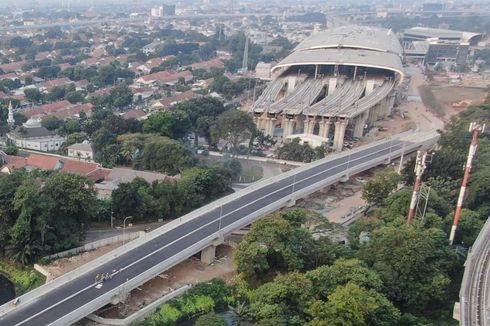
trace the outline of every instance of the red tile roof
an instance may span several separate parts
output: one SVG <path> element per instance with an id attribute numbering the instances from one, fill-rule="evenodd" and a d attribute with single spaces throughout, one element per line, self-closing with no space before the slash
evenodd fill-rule
<path id="1" fill-rule="evenodd" d="M 210 70 L 213 68 L 222 69 L 224 68 L 224 64 L 222 60 L 216 58 L 207 61 L 199 62 L 187 66 L 185 67 L 190 67 L 193 69 L 201 69 Z"/>
<path id="2" fill-rule="evenodd" d="M 200 95 L 190 90 L 185 92 L 184 92 L 173 96 L 162 99 L 157 102 L 160 105 L 155 105 L 163 109 L 167 109 L 171 107 L 173 105 L 179 102 L 196 97 L 199 97 Z"/>
<path id="3" fill-rule="evenodd" d="M 182 77 L 186 79 L 190 79 L 193 77 L 192 76 L 191 72 L 187 71 L 176 72 L 174 71 L 162 71 L 147 75 L 139 78 L 138 81 L 142 81 L 146 83 L 155 82 L 157 82 L 163 84 L 170 83 L 174 83 L 176 82 Z"/>
<path id="4" fill-rule="evenodd" d="M 121 116 L 125 119 L 129 119 L 132 118 L 136 119 L 141 118 L 147 114 L 144 111 L 140 110 L 131 110 L 126 112 Z"/>
<path id="5" fill-rule="evenodd" d="M 86 114 L 92 111 L 93 105 L 89 103 L 83 104 L 73 104 L 68 101 L 64 100 L 62 101 L 47 104 L 28 110 L 20 111 L 23 115 L 29 118 L 34 116 L 43 115 L 50 115 L 55 116 L 61 118 L 65 118 L 77 115 L 82 109 Z"/>
<path id="6" fill-rule="evenodd" d="M 14 62 L 0 65 L 0 69 L 1 69 L 6 73 L 11 72 L 18 71 L 22 70 L 22 66 L 27 62 L 25 61 L 16 61 L 18 62 Z"/>

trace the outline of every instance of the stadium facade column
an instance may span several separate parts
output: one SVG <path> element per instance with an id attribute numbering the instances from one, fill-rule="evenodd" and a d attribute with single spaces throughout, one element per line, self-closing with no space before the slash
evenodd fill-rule
<path id="1" fill-rule="evenodd" d="M 269 117 L 269 124 L 268 128 L 269 130 L 269 134 L 270 136 L 274 136 L 275 122 L 276 124 L 277 119 L 275 117 L 271 117 L 270 119 Z"/>
<path id="2" fill-rule="evenodd" d="M 258 129 L 264 131 L 266 130 L 267 118 L 264 117 L 264 114 L 257 118 L 257 123 L 256 121 L 257 127 Z"/>
<path id="3" fill-rule="evenodd" d="M 331 123 L 330 118 L 326 117 L 322 117 L 322 119 L 320 125 L 319 136 L 324 138 L 328 138 Z"/>
<path id="4" fill-rule="evenodd" d="M 335 127 L 334 144 L 333 146 L 335 151 L 341 151 L 343 148 L 344 138 L 347 125 L 348 121 L 347 119 L 342 119 L 344 120 L 339 120 L 335 122 Z"/>
<path id="5" fill-rule="evenodd" d="M 307 133 L 311 135 L 315 134 L 314 133 L 314 130 L 316 123 L 315 117 L 309 117 L 308 120 L 309 124 L 309 128 Z"/>
<path id="6" fill-rule="evenodd" d="M 336 88 L 337 82 L 337 78 L 330 78 L 329 81 L 328 88 L 327 92 L 328 90 L 328 95 L 332 93 Z"/>
<path id="7" fill-rule="evenodd" d="M 283 138 L 285 138 L 293 134 L 293 120 L 288 118 L 284 117 L 284 121 Z"/>
<path id="8" fill-rule="evenodd" d="M 361 138 L 363 135 L 364 126 L 368 117 L 368 113 L 367 112 L 363 112 L 363 113 L 356 117 L 354 121 L 354 131 L 353 136 L 359 138 Z"/>

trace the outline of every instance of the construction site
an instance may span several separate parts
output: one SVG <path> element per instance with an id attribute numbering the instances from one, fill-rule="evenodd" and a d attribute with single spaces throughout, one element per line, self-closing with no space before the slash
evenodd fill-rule
<path id="1" fill-rule="evenodd" d="M 364 136 L 377 121 L 390 115 L 396 100 L 397 88 L 404 78 L 402 62 L 402 48 L 396 36 L 389 29 L 343 26 L 326 33 L 320 33 L 312 36 L 299 44 L 292 53 L 272 68 L 273 79 L 250 109 L 253 114 L 258 128 L 268 135 L 283 140 L 299 137 L 313 140 L 332 147 L 336 151 L 342 150 L 345 139 L 356 140 Z"/>

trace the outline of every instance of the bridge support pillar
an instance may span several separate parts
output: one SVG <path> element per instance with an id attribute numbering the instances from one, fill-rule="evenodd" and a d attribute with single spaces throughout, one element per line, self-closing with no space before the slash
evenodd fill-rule
<path id="1" fill-rule="evenodd" d="M 334 142 L 333 146 L 335 151 L 341 151 L 343 148 L 344 138 L 347 124 L 348 120 L 343 120 L 335 122 L 335 131 Z"/>
<path id="2" fill-rule="evenodd" d="M 216 252 L 216 247 L 215 245 L 211 245 L 201 251 L 201 262 L 209 265 L 214 261 Z"/>

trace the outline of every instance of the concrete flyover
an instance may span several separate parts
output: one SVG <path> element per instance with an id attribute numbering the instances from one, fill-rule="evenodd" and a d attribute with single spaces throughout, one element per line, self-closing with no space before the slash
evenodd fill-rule
<path id="1" fill-rule="evenodd" d="M 381 164 L 386 164 L 403 153 L 413 152 L 422 147 L 432 146 L 438 139 L 438 133 L 424 133 L 406 132 L 395 137 L 379 141 L 348 151 L 339 153 L 268 179 L 257 182 L 245 189 L 220 199 L 169 223 L 115 250 L 20 297 L 17 306 L 10 302 L 0 306 L 0 326 L 19 325 L 69 325 L 111 302 L 115 302 L 129 290 L 135 288 L 176 264 L 203 250 L 203 257 L 212 255 L 214 246 L 220 243 L 225 236 L 263 216 L 293 202 L 297 199 L 350 176 Z M 111 273 L 116 271 L 111 279 L 104 281 L 102 288 L 96 288 L 95 275 L 99 273 Z"/>
<path id="2" fill-rule="evenodd" d="M 490 217 L 489 217 L 469 253 L 465 265 L 465 269 L 460 294 L 460 303 L 459 307 L 460 311 L 460 326 L 486 326 L 490 325 Z"/>

